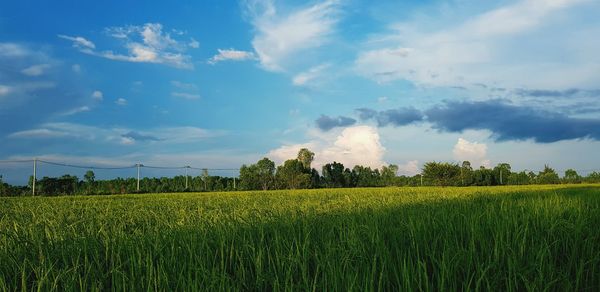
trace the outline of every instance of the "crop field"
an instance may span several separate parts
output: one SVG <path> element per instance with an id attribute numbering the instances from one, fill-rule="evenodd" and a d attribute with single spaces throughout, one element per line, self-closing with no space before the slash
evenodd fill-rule
<path id="1" fill-rule="evenodd" d="M 550 290 L 600 290 L 600 185 L 562 186 L 511 187 L 330 189 L 287 191 L 126 195 L 105 196 L 0 198 L 0 291 L 31 290 L 311 290 L 363 291 L 367 290 L 496 290 L 500 291 L 523 290 L 537 291 Z"/>

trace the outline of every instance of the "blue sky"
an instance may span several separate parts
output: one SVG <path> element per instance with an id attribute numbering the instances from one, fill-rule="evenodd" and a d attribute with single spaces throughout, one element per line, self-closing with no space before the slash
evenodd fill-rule
<path id="1" fill-rule="evenodd" d="M 0 160 L 36 158 L 79 164 L 122 165 L 140 162 L 158 165 L 189 165 L 212 168 L 238 167 L 266 156 L 278 162 L 294 157 L 299 147 L 308 147 L 316 153 L 315 166 L 332 161 L 376 167 L 391 163 L 399 165 L 402 174 L 415 174 L 425 161 L 471 161 L 476 166 L 510 162 L 514 169 L 541 169 L 546 162 L 560 171 L 570 167 L 583 171 L 600 168 L 600 18 L 600 2 L 588 0 L 452 1 L 292 1 L 214 1 L 151 3 L 144 1 L 72 1 L 3 1 L 0 8 Z"/>

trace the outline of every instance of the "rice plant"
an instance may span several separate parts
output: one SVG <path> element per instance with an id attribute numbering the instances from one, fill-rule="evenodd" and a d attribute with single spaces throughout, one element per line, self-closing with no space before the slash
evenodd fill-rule
<path id="1" fill-rule="evenodd" d="M 498 290 L 502 291 L 581 290 L 599 291 L 600 284 L 600 189 L 597 185 L 572 186 L 473 187 L 463 188 L 382 188 L 247 192 L 125 195 L 83 197 L 44 197 L 0 198 L 0 290 L 260 290 L 362 291 L 379 290 Z"/>

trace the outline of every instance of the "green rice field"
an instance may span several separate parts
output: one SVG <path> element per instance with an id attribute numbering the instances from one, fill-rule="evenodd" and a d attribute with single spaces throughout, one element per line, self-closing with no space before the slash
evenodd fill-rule
<path id="1" fill-rule="evenodd" d="M 0 291 L 59 290 L 113 290 L 117 291 L 148 290 L 263 290 L 359 291 L 382 290 L 402 291 L 459 290 L 531 291 L 600 291 L 600 185 L 557 186 L 468 187 L 464 188 L 449 187 L 340 189 L 251 192 L 159 194 L 71 197 L 34 197 L 0 198 Z"/>

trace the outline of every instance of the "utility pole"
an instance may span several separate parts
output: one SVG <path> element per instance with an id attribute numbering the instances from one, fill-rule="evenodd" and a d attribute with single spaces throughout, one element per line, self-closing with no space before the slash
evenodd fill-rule
<path id="1" fill-rule="evenodd" d="M 423 186 L 423 174 L 420 175 L 421 186 Z"/>
<path id="2" fill-rule="evenodd" d="M 502 185 L 502 175 L 503 171 L 502 173 L 502 168 L 500 168 L 500 185 Z"/>
<path id="3" fill-rule="evenodd" d="M 142 166 L 139 162 L 137 165 L 136 163 L 137 169 L 137 192 L 141 191 L 140 190 L 140 167 Z"/>
<path id="4" fill-rule="evenodd" d="M 233 180 L 233 187 L 235 191 L 236 188 L 236 178 L 234 175 Z"/>
<path id="5" fill-rule="evenodd" d="M 37 178 L 37 158 L 34 158 L 33 165 L 33 173 L 32 190 L 32 196 L 35 196 L 36 176 Z"/>
<path id="6" fill-rule="evenodd" d="M 188 169 L 191 167 L 189 166 L 185 166 L 185 188 L 187 191 L 188 187 Z"/>

